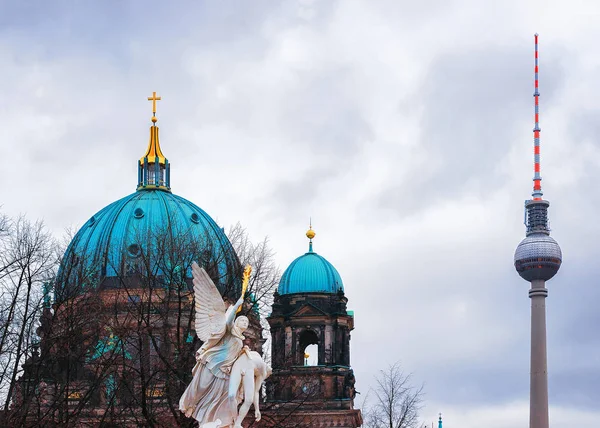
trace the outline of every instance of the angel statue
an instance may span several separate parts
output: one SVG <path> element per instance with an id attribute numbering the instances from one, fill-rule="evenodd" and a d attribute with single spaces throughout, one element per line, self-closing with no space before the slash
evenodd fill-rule
<path id="1" fill-rule="evenodd" d="M 235 317 L 241 309 L 251 270 L 250 265 L 245 269 L 241 297 L 235 304 L 227 307 L 215 285 L 206 272 L 194 262 L 192 266 L 195 306 L 195 328 L 198 338 L 205 343 L 196 351 L 196 363 L 192 371 L 193 377 L 180 399 L 178 408 L 188 417 L 194 417 L 199 423 L 199 428 L 221 428 L 230 427 L 239 428 L 252 403 L 255 407 L 255 418 L 260 421 L 260 413 L 258 405 L 258 393 L 263 380 L 271 373 L 258 353 L 243 345 L 244 333 L 250 323 L 246 316 Z M 242 397 L 244 402 L 238 413 L 238 407 Z"/>

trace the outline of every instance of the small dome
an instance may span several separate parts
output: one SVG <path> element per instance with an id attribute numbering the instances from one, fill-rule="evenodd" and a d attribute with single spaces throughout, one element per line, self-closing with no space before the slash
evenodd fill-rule
<path id="1" fill-rule="evenodd" d="M 311 251 L 295 259 L 285 271 L 282 276 L 278 289 L 278 294 L 309 293 L 336 293 L 343 290 L 343 285 L 341 277 L 335 267 L 323 257 L 314 252 Z"/>
<path id="2" fill-rule="evenodd" d="M 521 277 L 528 281 L 537 280 L 542 280 L 546 281 L 552 278 L 558 271 L 562 262 L 562 252 L 557 242 L 551 237 L 542 233 L 536 233 L 530 235 L 523 239 L 516 249 L 514 259 L 514 264 L 517 271 Z"/>

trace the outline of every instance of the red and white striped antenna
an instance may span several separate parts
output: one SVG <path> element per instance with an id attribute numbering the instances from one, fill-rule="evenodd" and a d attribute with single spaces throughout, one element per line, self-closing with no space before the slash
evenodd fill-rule
<path id="1" fill-rule="evenodd" d="M 540 160 L 540 138 L 539 115 L 539 85 L 538 74 L 539 70 L 538 59 L 538 35 L 537 32 L 534 36 L 535 46 L 535 65 L 534 69 L 535 79 L 534 93 L 535 115 L 535 125 L 533 130 L 534 134 L 534 177 L 533 179 L 534 183 L 532 196 L 534 200 L 542 200 L 543 193 L 541 189 Z"/>

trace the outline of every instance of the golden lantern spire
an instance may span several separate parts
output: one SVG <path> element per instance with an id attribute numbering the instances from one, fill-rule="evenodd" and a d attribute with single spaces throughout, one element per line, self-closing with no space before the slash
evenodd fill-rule
<path id="1" fill-rule="evenodd" d="M 140 159 L 138 163 L 138 183 L 137 190 L 152 189 L 157 189 L 170 191 L 170 164 L 162 152 L 159 141 L 159 129 L 156 125 L 157 120 L 156 113 L 156 101 L 160 101 L 161 97 L 156 95 L 155 90 L 152 96 L 147 98 L 149 102 L 152 101 L 152 109 L 153 113 L 152 120 L 153 124 L 150 128 L 150 137 L 148 147 L 145 153 Z"/>

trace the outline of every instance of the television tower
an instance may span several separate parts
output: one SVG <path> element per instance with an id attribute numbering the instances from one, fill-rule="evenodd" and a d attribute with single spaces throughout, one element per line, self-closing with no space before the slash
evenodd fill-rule
<path id="1" fill-rule="evenodd" d="M 514 259 L 514 264 L 517 271 L 522 278 L 531 283 L 529 294 L 531 301 L 531 344 L 530 399 L 530 428 L 549 428 L 546 329 L 546 317 L 545 300 L 548 294 L 545 283 L 557 273 L 562 263 L 562 255 L 561 250 L 557 242 L 549 236 L 550 232 L 547 213 L 549 202 L 542 199 L 540 168 L 540 146 L 538 72 L 538 35 L 535 33 L 535 88 L 534 92 L 535 108 L 534 145 L 534 171 L 532 199 L 525 202 L 526 216 L 526 236 L 516 248 Z"/>

